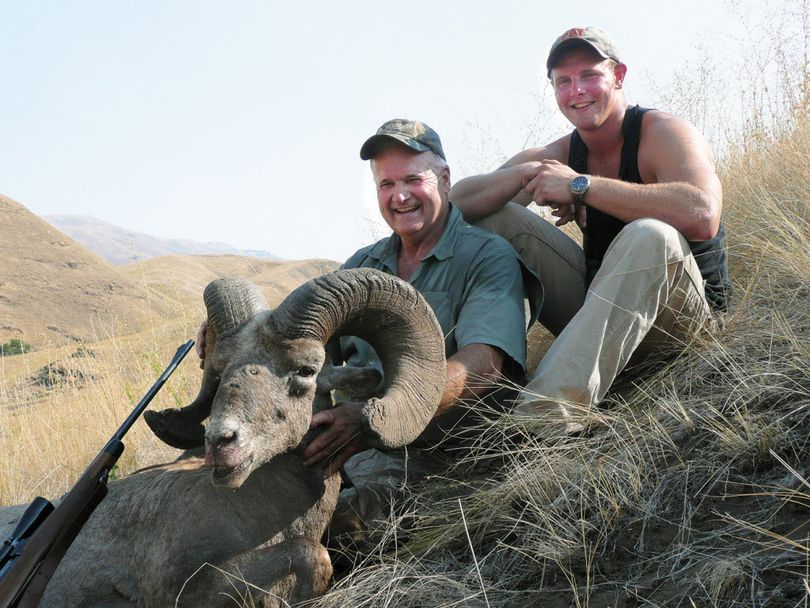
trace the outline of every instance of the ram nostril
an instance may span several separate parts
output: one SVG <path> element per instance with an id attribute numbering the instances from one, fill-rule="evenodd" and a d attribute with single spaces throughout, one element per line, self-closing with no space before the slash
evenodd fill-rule
<path id="1" fill-rule="evenodd" d="M 227 447 L 238 442 L 238 434 L 235 430 L 224 433 L 221 435 L 213 438 L 213 443 L 214 447 L 219 449 Z"/>

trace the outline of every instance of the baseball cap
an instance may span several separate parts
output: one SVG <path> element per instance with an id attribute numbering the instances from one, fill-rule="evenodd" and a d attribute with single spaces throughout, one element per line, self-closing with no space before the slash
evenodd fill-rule
<path id="1" fill-rule="evenodd" d="M 550 49 L 546 64 L 548 77 L 551 78 L 551 69 L 558 59 L 562 52 L 575 46 L 586 46 L 591 48 L 605 59 L 609 58 L 619 63 L 618 52 L 616 47 L 601 30 L 595 27 L 590 26 L 582 28 L 571 28 L 557 38 Z"/>
<path id="2" fill-rule="evenodd" d="M 367 139 L 361 148 L 360 155 L 361 159 L 368 160 L 374 157 L 376 150 L 381 144 L 395 140 L 418 152 L 432 151 L 446 160 L 438 134 L 426 124 L 419 121 L 404 119 L 394 119 L 386 122 L 377 130 L 376 134 Z"/>

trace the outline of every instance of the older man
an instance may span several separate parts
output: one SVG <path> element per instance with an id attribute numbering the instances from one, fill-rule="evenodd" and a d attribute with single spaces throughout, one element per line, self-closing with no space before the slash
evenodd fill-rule
<path id="1" fill-rule="evenodd" d="M 387 452 L 366 449 L 360 421 L 360 404 L 345 403 L 315 415 L 311 424 L 323 430 L 304 452 L 309 464 L 331 459 L 333 469 L 345 463 L 345 471 L 354 486 L 343 491 L 331 531 L 335 533 L 356 530 L 387 515 L 390 493 L 400 491 L 407 480 L 414 481 L 446 464 L 442 449 L 455 444 L 447 434 L 460 435 L 473 417 L 469 406 L 493 392 L 498 381 L 523 379 L 526 355 L 522 273 L 515 251 L 503 238 L 467 224 L 449 201 L 450 173 L 438 134 L 422 122 L 408 120 L 390 120 L 362 145 L 360 157 L 370 162 L 381 214 L 394 234 L 358 251 L 344 264 L 343 268 L 370 267 L 395 275 L 412 284 L 429 302 L 444 332 L 447 358 L 446 384 L 436 415 L 416 445 L 440 447 L 427 452 L 419 447 Z M 343 357 L 349 365 L 374 365 L 377 358 L 366 343 L 354 338 L 342 342 Z"/>
<path id="2" fill-rule="evenodd" d="M 623 90 L 627 68 L 613 43 L 599 29 L 590 27 L 567 30 L 552 44 L 546 66 L 560 112 L 576 127 L 572 133 L 544 146 L 521 151 L 493 173 L 463 179 L 452 188 L 450 197 L 467 219 L 505 236 L 542 282 L 545 295 L 539 320 L 557 336 L 523 393 L 519 411 L 573 430 L 581 427 L 591 407 L 601 400 L 619 372 L 629 363 L 667 346 L 683 344 L 695 329 L 712 322 L 714 312 L 726 309 L 729 289 L 721 221 L 722 191 L 708 146 L 700 133 L 689 122 L 663 112 L 628 106 Z M 574 219 L 583 233 L 583 247 L 524 207 L 531 202 L 551 208 L 558 227 Z"/>

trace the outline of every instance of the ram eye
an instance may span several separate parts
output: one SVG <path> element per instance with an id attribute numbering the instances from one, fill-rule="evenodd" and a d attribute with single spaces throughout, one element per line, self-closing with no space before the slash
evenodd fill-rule
<path id="1" fill-rule="evenodd" d="M 317 370 L 311 366 L 303 366 L 296 371 L 296 375 L 307 378 L 311 377 L 315 375 Z"/>

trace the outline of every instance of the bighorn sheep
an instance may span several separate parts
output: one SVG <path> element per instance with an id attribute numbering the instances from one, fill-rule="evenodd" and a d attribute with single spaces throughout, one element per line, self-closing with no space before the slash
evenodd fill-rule
<path id="1" fill-rule="evenodd" d="M 150 413 L 150 425 L 163 436 L 188 448 L 206 443 L 206 463 L 195 457 L 149 468 L 110 484 L 110 491 L 77 538 L 52 579 L 41 606 L 173 606 L 177 597 L 180 606 L 233 606 L 226 594 L 235 594 L 227 578 L 206 563 L 233 574 L 270 593 L 261 595 L 261 606 L 285 606 L 324 593 L 331 573 L 330 558 L 320 542 L 335 506 L 339 490 L 339 475 L 324 476 L 324 467 L 306 467 L 300 454 L 307 441 L 312 409 L 325 406 L 316 396 L 316 378 L 324 365 L 326 342 L 345 333 L 368 339 L 380 356 L 386 376 L 381 397 L 369 399 L 363 409 L 365 432 L 374 446 L 391 447 L 407 444 L 419 435 L 437 407 L 444 381 L 444 343 L 440 329 L 428 305 L 411 286 L 394 277 L 368 269 L 340 271 L 314 279 L 293 292 L 277 309 L 269 312 L 256 288 L 244 281 L 221 279 L 208 286 L 204 296 L 209 318 L 206 364 L 199 396 L 189 407 Z M 6 538 L 22 508 L 13 506 L 0 513 L 0 538 Z M 207 430 L 198 424 L 211 412 Z"/>

